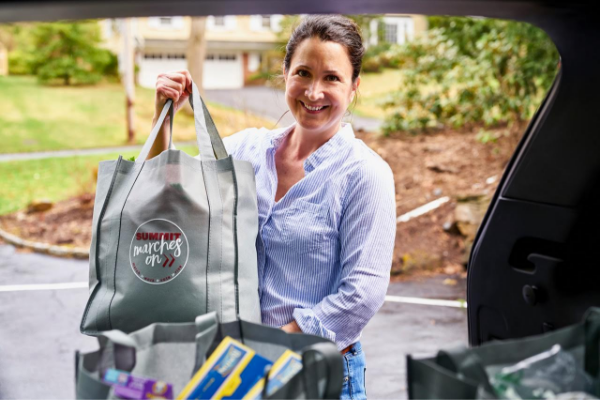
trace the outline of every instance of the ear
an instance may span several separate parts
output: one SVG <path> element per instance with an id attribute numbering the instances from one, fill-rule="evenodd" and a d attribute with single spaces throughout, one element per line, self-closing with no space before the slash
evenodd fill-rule
<path id="1" fill-rule="evenodd" d="M 361 78 L 362 77 L 358 76 L 352 86 L 353 86 L 352 89 L 351 93 L 350 102 L 353 101 L 357 91 L 360 84 Z"/>
<path id="2" fill-rule="evenodd" d="M 287 72 L 284 65 L 282 65 L 282 69 L 283 73 L 284 81 L 285 82 L 287 83 Z"/>

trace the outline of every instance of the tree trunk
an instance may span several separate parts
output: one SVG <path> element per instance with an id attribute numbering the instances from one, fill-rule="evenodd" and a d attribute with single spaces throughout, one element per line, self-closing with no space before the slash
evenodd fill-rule
<path id="1" fill-rule="evenodd" d="M 134 79 L 134 53 L 133 36 L 131 30 L 131 20 L 125 18 L 123 28 L 123 51 L 122 55 L 123 65 L 123 84 L 125 88 L 126 96 L 126 118 L 127 142 L 131 144 L 135 142 L 134 117 L 135 84 Z"/>
<path id="2" fill-rule="evenodd" d="M 205 35 L 206 17 L 192 17 L 191 22 L 191 26 L 187 49 L 187 61 L 188 69 L 193 79 L 200 91 L 201 96 L 204 94 L 203 87 L 203 68 L 206 55 L 206 42 Z"/>

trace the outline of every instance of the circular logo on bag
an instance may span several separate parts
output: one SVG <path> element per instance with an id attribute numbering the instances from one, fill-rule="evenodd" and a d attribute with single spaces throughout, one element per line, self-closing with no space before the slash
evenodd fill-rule
<path id="1" fill-rule="evenodd" d="M 172 281 L 183 271 L 187 263 L 189 255 L 189 245 L 185 233 L 173 222 L 163 219 L 154 219 L 145 222 L 139 226 L 133 236 L 129 253 L 131 267 L 135 275 L 144 282 L 150 284 L 162 284 Z"/>

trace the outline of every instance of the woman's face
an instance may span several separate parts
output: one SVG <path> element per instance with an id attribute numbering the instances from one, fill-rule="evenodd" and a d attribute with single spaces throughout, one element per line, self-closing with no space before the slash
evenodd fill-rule
<path id="1" fill-rule="evenodd" d="M 290 110 L 298 123 L 304 130 L 317 134 L 335 134 L 339 128 L 343 116 L 350 103 L 353 99 L 360 80 L 352 81 L 352 67 L 345 47 L 335 42 L 321 40 L 317 38 L 309 38 L 301 42 L 297 47 L 290 62 L 289 71 L 283 71 L 286 83 L 286 101 Z"/>

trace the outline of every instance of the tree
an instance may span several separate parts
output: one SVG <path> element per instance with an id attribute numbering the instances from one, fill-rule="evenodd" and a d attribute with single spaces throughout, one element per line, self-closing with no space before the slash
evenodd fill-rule
<path id="1" fill-rule="evenodd" d="M 106 70 L 115 67 L 115 56 L 107 50 L 99 48 L 101 40 L 100 29 L 96 21 L 41 23 L 34 26 L 31 33 L 33 37 L 33 56 L 31 62 L 32 71 L 42 83 L 61 83 L 65 85 L 97 83 L 105 72 L 113 72 Z"/>
<path id="2" fill-rule="evenodd" d="M 203 68 L 206 55 L 206 40 L 205 35 L 206 17 L 191 17 L 191 26 L 187 50 L 187 59 L 188 69 L 194 81 L 198 87 L 201 93 L 199 94 L 203 95 Z"/>
<path id="3" fill-rule="evenodd" d="M 393 114 L 386 122 L 384 129 L 388 132 L 398 130 L 416 131 L 447 126 L 460 127 L 471 124 L 483 124 L 487 126 L 520 124 L 530 118 L 538 107 L 554 79 L 558 69 L 559 55 L 554 45 L 543 31 L 528 24 L 510 21 L 463 17 L 431 17 L 429 21 L 430 30 L 419 38 L 395 49 L 395 57 L 401 60 L 404 79 L 403 86 L 385 101 L 385 106 L 393 108 Z"/>

